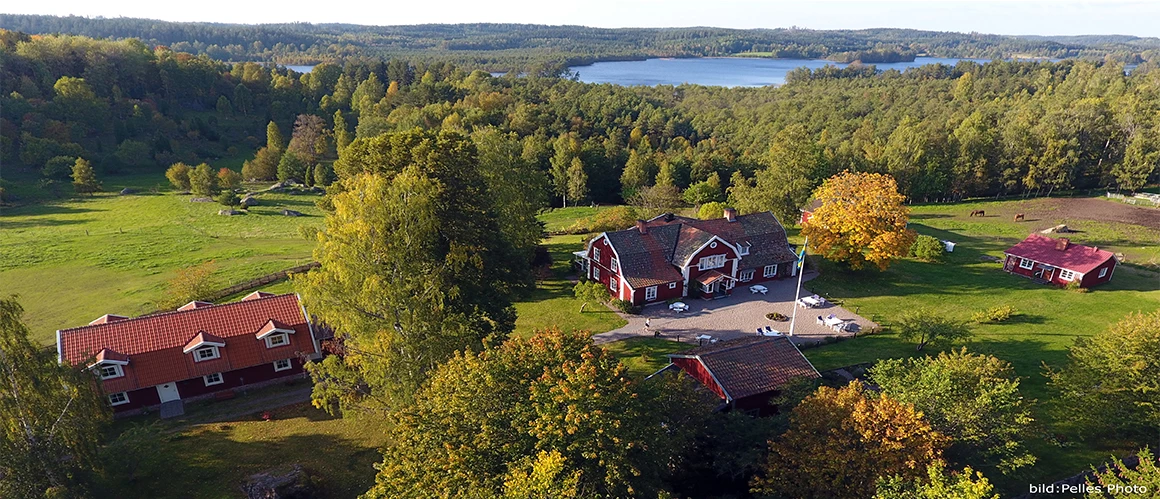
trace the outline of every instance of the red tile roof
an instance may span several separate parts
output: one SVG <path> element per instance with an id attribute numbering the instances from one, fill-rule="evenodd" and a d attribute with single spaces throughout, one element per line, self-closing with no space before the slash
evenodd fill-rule
<path id="1" fill-rule="evenodd" d="M 1064 250 L 1058 249 L 1062 241 L 1053 238 L 1037 234 L 1031 234 L 1025 240 L 1006 250 L 1007 254 L 1029 259 L 1042 263 L 1080 273 L 1088 273 L 1114 257 L 1113 253 L 1093 247 L 1075 244 L 1069 242 Z"/>
<path id="2" fill-rule="evenodd" d="M 261 339 L 273 332 L 278 331 L 293 333 L 294 329 L 290 326 L 274 319 L 270 319 L 262 328 L 255 333 L 256 338 Z"/>
<path id="3" fill-rule="evenodd" d="M 111 314 L 106 314 L 90 322 L 89 325 L 104 324 L 128 319 L 128 317 L 119 315 Z"/>
<path id="4" fill-rule="evenodd" d="M 183 353 L 187 353 L 201 345 L 209 343 L 218 346 L 224 346 L 225 342 L 223 338 L 201 331 L 187 343 L 186 343 L 182 349 Z"/>
<path id="5" fill-rule="evenodd" d="M 242 298 L 241 301 L 246 301 L 254 299 L 274 296 L 274 294 L 266 292 L 260 291 L 256 291 L 249 294 Z"/>
<path id="6" fill-rule="evenodd" d="M 214 304 L 209 302 L 199 301 L 194 300 L 182 306 L 177 309 L 179 311 L 183 311 L 213 306 Z"/>
<path id="7" fill-rule="evenodd" d="M 728 401 L 779 390 L 790 380 L 797 377 L 817 378 L 821 375 L 791 342 L 788 337 L 747 336 L 739 339 L 720 342 L 669 355 L 670 359 L 688 358 L 697 360 L 703 365 L 726 395 Z"/>
<path id="8" fill-rule="evenodd" d="M 128 362 L 129 358 L 128 356 L 106 348 L 99 351 L 95 357 L 94 361 L 89 366 L 105 362 L 121 363 Z"/>
<path id="9" fill-rule="evenodd" d="M 294 357 L 299 353 L 312 354 L 316 352 L 309 325 L 295 294 L 275 296 L 146 316 L 114 322 L 62 330 L 58 332 L 61 360 L 76 365 L 93 358 L 103 350 L 110 350 L 128 358 L 124 376 L 103 381 L 104 390 L 109 393 L 132 390 L 219 372 L 235 370 Z M 201 335 L 203 339 L 211 336 L 226 344 L 220 349 L 221 359 L 194 362 L 192 355 L 181 352 L 191 339 Z M 269 348 L 254 335 L 272 320 L 276 320 L 296 331 L 288 345 Z"/>

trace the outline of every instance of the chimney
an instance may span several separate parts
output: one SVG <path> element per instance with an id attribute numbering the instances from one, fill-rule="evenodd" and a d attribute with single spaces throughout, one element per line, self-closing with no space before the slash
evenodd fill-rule
<path id="1" fill-rule="evenodd" d="M 1059 238 L 1056 243 L 1056 249 L 1059 251 L 1064 251 L 1068 249 L 1070 241 L 1068 238 Z"/>
<path id="2" fill-rule="evenodd" d="M 1092 248 L 1092 252 L 1094 253 L 1098 253 L 1099 249 L 1098 247 L 1094 246 Z"/>
<path id="3" fill-rule="evenodd" d="M 724 218 L 729 222 L 735 222 L 737 214 L 736 210 L 732 208 L 725 208 L 724 213 Z"/>
<path id="4" fill-rule="evenodd" d="M 636 222 L 636 227 L 641 234 L 647 234 L 648 231 L 645 220 L 637 219 Z"/>

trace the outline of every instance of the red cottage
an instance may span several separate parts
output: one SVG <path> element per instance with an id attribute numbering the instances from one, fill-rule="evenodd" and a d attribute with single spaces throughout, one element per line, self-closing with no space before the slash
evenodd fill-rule
<path id="1" fill-rule="evenodd" d="M 1118 261 L 1111 252 L 1093 247 L 1074 244 L 1067 238 L 1053 238 L 1032 233 L 1023 241 L 1005 251 L 1004 271 L 1031 278 L 1039 281 L 1063 286 L 1073 282 L 1079 282 L 1079 286 L 1087 288 L 1110 281 Z"/>
<path id="2" fill-rule="evenodd" d="M 768 403 L 793 378 L 817 379 L 821 375 L 786 336 L 747 336 L 738 339 L 705 345 L 668 356 L 672 363 L 661 371 L 678 368 L 699 381 L 722 401 L 722 409 L 738 410 L 765 413 L 772 409 Z"/>
<path id="3" fill-rule="evenodd" d="M 276 295 L 256 291 L 235 303 L 216 305 L 204 302 L 192 302 L 175 311 L 134 318 L 109 314 L 95 320 L 86 326 L 57 331 L 57 346 L 60 361 L 96 370 L 102 381 L 102 388 L 116 414 L 124 415 L 163 404 L 205 398 L 226 390 L 263 384 L 301 373 L 304 361 L 319 357 L 318 341 L 296 294 Z"/>
<path id="4" fill-rule="evenodd" d="M 588 279 L 605 283 L 613 297 L 641 305 L 687 296 L 720 297 L 729 294 L 737 283 L 752 283 L 796 275 L 796 255 L 787 240 L 784 228 L 772 213 L 764 212 L 738 216 L 734 210 L 726 209 L 722 219 L 702 220 L 665 214 L 647 221 L 638 220 L 635 228 L 601 234 L 590 241 L 585 251 L 578 253 L 581 263 L 581 271 Z"/>

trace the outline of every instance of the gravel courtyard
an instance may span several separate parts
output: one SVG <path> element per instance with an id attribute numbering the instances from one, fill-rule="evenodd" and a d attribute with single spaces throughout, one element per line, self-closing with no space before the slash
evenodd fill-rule
<path id="1" fill-rule="evenodd" d="M 688 298 L 681 300 L 690 307 L 688 311 L 679 313 L 671 311 L 665 303 L 647 306 L 638 316 L 625 316 L 629 323 L 620 328 L 593 336 L 594 342 L 599 344 L 640 336 L 650 336 L 658 330 L 663 337 L 689 343 L 697 343 L 696 336 L 707 335 L 720 339 L 729 339 L 756 334 L 756 328 L 767 326 L 786 334 L 791 326 L 789 321 L 778 322 L 767 319 L 764 315 L 775 311 L 789 317 L 794 313 L 794 299 L 796 278 L 760 283 L 769 289 L 766 295 L 750 293 L 749 286 L 739 283 L 730 296 L 714 300 Z M 823 307 L 809 309 L 799 308 L 792 339 L 796 344 L 814 342 L 829 336 L 853 336 L 854 332 L 838 332 L 817 322 L 817 316 L 827 317 L 831 314 L 858 325 L 856 331 L 866 331 L 878 325 L 843 308 L 827 302 Z M 802 278 L 807 282 L 818 273 L 810 271 Z M 804 283 L 801 296 L 813 295 Z M 651 320 L 651 330 L 646 332 L 644 326 L 646 318 Z"/>

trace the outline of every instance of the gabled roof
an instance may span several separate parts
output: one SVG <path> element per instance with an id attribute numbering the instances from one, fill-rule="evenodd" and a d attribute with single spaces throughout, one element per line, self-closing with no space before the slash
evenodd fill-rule
<path id="1" fill-rule="evenodd" d="M 90 322 L 89 325 L 104 324 L 128 319 L 128 317 L 114 314 L 106 314 Z"/>
<path id="2" fill-rule="evenodd" d="M 125 391 L 193 378 L 206 374 L 245 368 L 291 357 L 297 352 L 312 354 L 316 351 L 305 314 L 295 294 L 285 294 L 186 310 L 169 312 L 106 323 L 61 330 L 58 334 L 61 361 L 76 365 L 107 350 L 133 359 L 126 369 L 126 376 L 103 381 L 103 389 L 107 392 Z M 291 335 L 291 344 L 270 349 L 254 335 L 272 320 L 276 321 L 300 334 Z M 199 339 L 226 344 L 221 359 L 197 362 L 182 350 Z"/>
<path id="3" fill-rule="evenodd" d="M 1062 244 L 1062 240 L 1036 234 L 1030 234 L 1025 240 L 1006 250 L 1007 254 L 1036 261 L 1042 263 L 1080 273 L 1088 273 L 1114 257 L 1113 253 L 1093 247 L 1086 246 L 1068 242 L 1063 250 L 1058 249 Z"/>
<path id="4" fill-rule="evenodd" d="M 183 311 L 213 306 L 215 304 L 208 302 L 195 300 L 188 303 L 182 306 L 177 309 L 179 311 Z"/>
<path id="5" fill-rule="evenodd" d="M 746 336 L 738 339 L 720 342 L 669 355 L 670 359 L 696 359 L 709 373 L 729 401 L 779 390 L 792 379 L 798 377 L 819 378 L 820 374 L 787 337 Z"/>
<path id="6" fill-rule="evenodd" d="M 241 299 L 241 301 L 246 301 L 259 298 L 263 298 L 275 296 L 274 294 L 266 292 L 260 291 L 254 291 Z"/>
<path id="7" fill-rule="evenodd" d="M 255 333 L 255 335 L 258 339 L 262 339 L 271 334 L 277 332 L 287 333 L 291 334 L 295 333 L 293 327 L 271 318 L 264 326 Z"/>
<path id="8" fill-rule="evenodd" d="M 130 361 L 128 356 L 106 348 L 99 351 L 95 357 L 94 362 L 90 363 L 89 367 L 99 364 L 104 364 L 102 363 L 125 365 Z"/>
<path id="9" fill-rule="evenodd" d="M 187 353 L 202 346 L 213 346 L 224 347 L 226 343 L 224 338 L 201 331 L 183 346 L 183 353 Z"/>

